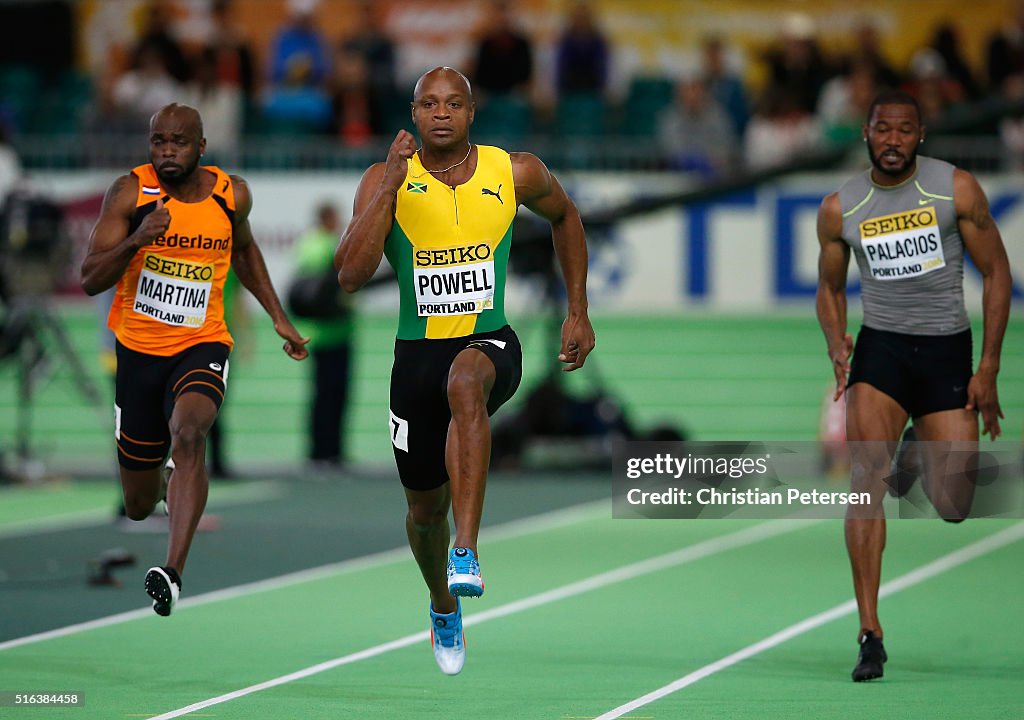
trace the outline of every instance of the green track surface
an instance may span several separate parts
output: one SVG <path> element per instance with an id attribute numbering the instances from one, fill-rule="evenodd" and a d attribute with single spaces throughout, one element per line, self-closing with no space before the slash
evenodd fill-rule
<path id="1" fill-rule="evenodd" d="M 125 533 L 110 518 L 117 498 L 108 414 L 83 403 L 58 357 L 34 407 L 32 453 L 49 468 L 67 468 L 81 479 L 0 488 L 0 691 L 78 691 L 85 695 L 84 708 L 0 708 L 0 718 L 152 718 L 345 657 L 337 666 L 197 710 L 186 717 L 248 720 L 473 717 L 496 719 L 592 719 L 699 670 L 702 677 L 683 689 L 622 715 L 637 720 L 692 718 L 1023 718 L 1024 540 L 1015 540 L 885 597 L 880 604 L 890 659 L 882 681 L 855 685 L 848 677 L 856 656 L 857 618 L 846 614 L 712 673 L 710 665 L 852 598 L 841 521 L 612 521 L 608 474 L 576 471 L 495 473 L 489 483 L 481 552 L 488 593 L 466 604 L 468 661 L 462 675 L 449 679 L 436 670 L 427 639 L 427 597 L 403 536 L 404 501 L 393 471 L 384 423 L 393 320 L 368 316 L 361 321 L 351 433 L 356 464 L 331 479 L 297 472 L 303 452 L 304 368 L 286 359 L 268 328 L 258 330 L 253 356 L 234 360 L 227 419 L 232 459 L 245 479 L 212 484 L 209 511 L 220 516 L 220 531 L 196 535 L 181 602 L 171 619 L 153 615 L 141 587 L 146 567 L 163 561 L 167 535 Z M 813 440 L 829 376 L 818 329 L 811 318 L 595 318 L 599 347 L 585 371 L 567 379 L 577 393 L 607 386 L 641 427 L 665 420 L 684 423 L 698 439 Z M 1003 530 L 1020 531 L 1019 520 L 973 520 L 957 526 L 930 520 L 890 521 L 882 581 L 892 580 Z M 1024 365 L 1016 360 L 1024 333 L 1017 322 L 1008 331 L 1000 386 L 1008 448 L 1018 447 L 1024 411 Z M 540 319 L 516 322 L 527 351 L 525 388 L 545 374 L 554 353 Z M 96 323 L 88 307 L 69 306 L 61 314 L 82 357 L 94 366 Z M 92 561 L 115 547 L 137 557 L 136 565 L 114 571 L 122 586 L 92 587 L 85 582 Z M 0 436 L 10 451 L 15 428 L 14 369 L 0 367 Z M 650 559 L 710 546 L 709 552 L 638 575 L 628 573 Z M 711 552 L 722 537 L 739 545 Z M 520 522 L 555 510 L 544 522 Z"/>
<path id="2" fill-rule="evenodd" d="M 598 345 L 584 371 L 565 376 L 568 388 L 582 395 L 606 388 L 640 430 L 665 421 L 685 427 L 696 440 L 815 440 L 823 398 L 832 381 L 821 334 L 811 314 L 790 317 L 680 316 L 652 317 L 594 316 Z M 243 469 L 293 471 L 304 455 L 309 365 L 288 360 L 264 315 L 256 313 L 250 336 L 242 338 L 232 359 L 229 394 L 222 414 L 230 464 Z M 78 392 L 62 355 L 51 350 L 49 369 L 34 399 L 29 437 L 31 454 L 51 469 L 80 475 L 113 472 L 111 381 L 98 368 L 99 321 L 91 304 L 70 303 L 55 308 L 79 356 L 107 399 L 101 407 L 91 408 Z M 392 462 L 387 425 L 387 398 L 395 328 L 393 315 L 363 315 L 357 320 L 352 407 L 347 429 L 353 462 L 389 468 Z M 1004 412 L 1004 442 L 1020 443 L 1024 413 L 1024 364 L 1018 360 L 1024 343 L 1024 323 L 1011 321 L 1006 337 L 999 390 Z M 518 394 L 496 418 L 515 409 L 534 385 L 552 368 L 558 349 L 550 333 L 551 321 L 543 316 L 511 319 L 524 344 L 524 381 Z M 13 455 L 18 420 L 15 364 L 0 364 L 0 448 Z"/>
<path id="3" fill-rule="evenodd" d="M 547 525 L 483 537 L 482 548 L 488 590 L 482 600 L 466 602 L 468 665 L 458 678 L 444 677 L 435 667 L 426 636 L 426 596 L 410 556 L 400 551 L 273 587 L 210 600 L 202 595 L 212 584 L 204 570 L 186 574 L 186 598 L 168 620 L 144 610 L 113 624 L 0 650 L 0 690 L 76 690 L 85 694 L 84 709 L 3 709 L 3 717 L 150 718 L 367 650 L 375 651 L 330 669 L 198 710 L 189 717 L 247 720 L 278 718 L 426 718 L 470 713 L 483 718 L 594 718 L 850 598 L 841 522 L 796 521 L 786 524 L 731 521 L 612 521 L 603 502 Z M 864 686 L 849 682 L 857 620 L 848 614 L 624 715 L 631 718 L 850 718 L 1019 717 L 1021 712 L 1022 630 L 1024 542 L 1018 540 L 882 600 L 890 658 L 885 679 Z M 884 578 L 899 576 L 1013 524 L 989 519 L 951 527 L 931 520 L 891 522 Z M 604 573 L 738 533 L 745 528 L 769 529 L 766 537 L 624 580 L 608 581 Z M 112 593 L 142 605 L 141 568 L 119 572 L 131 581 L 126 589 L 88 589 L 79 582 L 49 583 L 52 608 L 32 602 L 32 612 L 52 615 L 61 607 L 88 603 L 89 594 Z M 397 530 L 400 512 L 368 503 L 338 519 L 334 555 L 342 559 L 353 536 L 370 533 L 371 520 Z M 284 551 L 296 567 L 315 558 L 300 536 L 287 548 L 272 549 L 275 539 L 249 526 L 251 570 L 275 576 L 288 564 L 260 558 Z M 511 500 L 543 496 L 546 483 L 496 482 L 489 503 L 505 509 Z M 10 622 L 27 612 L 23 600 L 6 590 L 4 635 L 23 636 Z M 195 552 L 195 564 L 228 567 L 235 559 L 206 542 Z M 272 501 L 279 520 L 308 505 L 299 491 Z M 227 505 L 219 543 L 247 518 L 246 505 Z M 65 548 L 90 542 L 88 530 L 60 532 Z M 491 613 L 531 599 L 539 606 L 495 618 Z M 30 548 L 42 547 L 54 530 L 30 533 Z M 562 499 L 586 497 L 587 486 L 579 482 Z M 568 587 L 567 597 L 548 598 L 543 593 Z M 11 537 L 0 540 L 4 558 L 13 549 Z M 380 646 L 420 634 L 393 650 Z M 591 589 L 572 584 L 605 577 Z M 589 495 L 599 494 L 602 482 L 591 480 Z"/>

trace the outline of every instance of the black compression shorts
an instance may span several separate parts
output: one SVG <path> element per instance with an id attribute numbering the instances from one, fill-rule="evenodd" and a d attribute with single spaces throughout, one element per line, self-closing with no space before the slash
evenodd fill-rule
<path id="1" fill-rule="evenodd" d="M 489 416 L 514 395 L 522 376 L 522 350 L 516 333 L 507 325 L 499 330 L 450 339 L 396 340 L 390 395 L 390 432 L 401 483 L 409 489 L 424 491 L 439 487 L 449 481 L 445 460 L 445 450 L 451 414 L 447 396 L 448 371 L 456 357 L 462 350 L 472 347 L 484 353 L 494 364 L 496 377 L 486 405 Z"/>
<path id="2" fill-rule="evenodd" d="M 864 326 L 859 332 L 854 352 L 848 385 L 863 382 L 871 385 L 896 400 L 913 419 L 930 413 L 966 407 L 967 402 L 967 386 L 972 374 L 972 337 L 970 329 L 951 335 L 912 335 L 878 330 Z"/>
<path id="3" fill-rule="evenodd" d="M 177 399 L 184 393 L 197 392 L 210 398 L 218 408 L 222 405 L 227 382 L 229 348 L 221 343 L 201 343 L 172 356 L 157 356 L 134 351 L 117 342 L 116 346 L 117 368 L 115 386 L 115 403 L 117 452 L 120 465 L 130 470 L 144 470 L 162 466 L 170 448 L 171 440 L 168 425 Z"/>

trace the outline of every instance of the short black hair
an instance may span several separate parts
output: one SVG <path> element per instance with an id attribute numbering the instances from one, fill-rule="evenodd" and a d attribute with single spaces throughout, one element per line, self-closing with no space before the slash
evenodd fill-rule
<path id="1" fill-rule="evenodd" d="M 896 89 L 883 89 L 876 96 L 872 102 L 867 112 L 866 123 L 870 124 L 873 115 L 877 107 L 884 105 L 909 105 L 914 107 L 920 125 L 922 118 L 920 106 L 916 98 L 912 95 L 904 91 Z"/>

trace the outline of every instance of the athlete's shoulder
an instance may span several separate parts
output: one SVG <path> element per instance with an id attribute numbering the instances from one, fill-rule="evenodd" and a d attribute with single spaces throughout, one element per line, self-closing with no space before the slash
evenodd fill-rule
<path id="1" fill-rule="evenodd" d="M 489 159 L 508 159 L 515 155 L 515 154 L 497 146 L 477 144 L 478 157 Z"/>
<path id="2" fill-rule="evenodd" d="M 871 169 L 866 169 L 848 177 L 840 186 L 836 192 L 837 195 L 842 195 L 844 192 L 854 188 L 869 187 L 873 185 L 871 178 Z"/>
<path id="3" fill-rule="evenodd" d="M 382 161 L 371 164 L 364 172 L 361 179 L 361 184 L 369 185 L 369 184 L 379 182 L 383 176 L 386 168 L 386 162 Z"/>
<path id="4" fill-rule="evenodd" d="M 214 176 L 215 185 L 214 192 L 222 194 L 228 192 L 231 186 L 235 184 L 244 184 L 245 180 L 239 175 L 227 171 L 218 166 L 212 165 L 201 166 L 200 169 L 210 173 Z"/>
<path id="5" fill-rule="evenodd" d="M 142 181 L 157 181 L 157 177 L 155 169 L 151 163 L 145 163 L 132 168 L 128 173 L 138 178 Z"/>
<path id="6" fill-rule="evenodd" d="M 824 197 L 819 207 L 818 216 L 818 230 L 820 238 L 836 239 L 842 234 L 842 209 L 839 192 L 833 192 Z"/>
<path id="7" fill-rule="evenodd" d="M 918 156 L 914 188 L 925 195 L 937 200 L 952 200 L 957 193 L 956 188 L 961 185 L 964 177 L 971 177 L 970 173 L 957 167 L 951 163 L 935 158 Z"/>
<path id="8" fill-rule="evenodd" d="M 521 181 L 527 181 L 532 178 L 541 178 L 546 179 L 550 177 L 550 172 L 544 162 L 537 156 L 529 152 L 513 152 L 508 154 L 510 161 L 514 177 L 517 183 Z"/>
<path id="9" fill-rule="evenodd" d="M 824 196 L 820 205 L 820 212 L 839 212 L 841 208 L 840 201 L 840 195 L 838 191 L 835 191 Z"/>
<path id="10" fill-rule="evenodd" d="M 137 194 L 140 186 L 140 178 L 133 170 L 118 176 L 112 182 L 108 190 L 108 196 L 116 194 L 130 194 L 133 196 Z"/>
<path id="11" fill-rule="evenodd" d="M 131 171 L 115 178 L 107 189 L 103 201 L 103 212 L 107 213 L 112 211 L 122 215 L 129 215 L 137 205 L 140 192 L 140 181 L 138 176 Z"/>
<path id="12" fill-rule="evenodd" d="M 225 173 L 220 170 L 217 179 L 213 194 L 223 196 L 233 210 L 245 210 L 246 215 L 253 202 L 253 194 L 250 185 L 241 175 Z"/>
<path id="13" fill-rule="evenodd" d="M 952 172 L 958 169 L 955 165 L 946 161 L 928 156 L 923 156 L 919 155 L 916 159 L 919 173 L 932 171 L 945 172 Z"/>
<path id="14" fill-rule="evenodd" d="M 225 173 L 221 170 L 218 174 L 219 185 L 215 190 L 222 192 L 226 192 L 228 188 L 232 187 L 236 189 L 243 188 L 247 191 L 251 191 L 249 184 L 242 175 Z"/>
<path id="15" fill-rule="evenodd" d="M 874 184 L 871 178 L 871 170 L 867 169 L 848 178 L 835 193 L 837 207 L 841 214 L 853 209 L 860 207 L 871 197 L 875 190 Z"/>

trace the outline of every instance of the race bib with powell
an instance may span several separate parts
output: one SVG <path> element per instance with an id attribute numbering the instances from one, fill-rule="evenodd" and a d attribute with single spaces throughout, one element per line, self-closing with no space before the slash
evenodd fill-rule
<path id="1" fill-rule="evenodd" d="M 485 243 L 443 248 L 417 249 L 414 254 L 413 281 L 418 315 L 422 317 L 455 315 L 476 314 L 493 308 L 495 273 L 491 247 Z"/>

